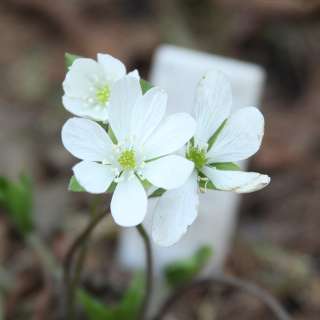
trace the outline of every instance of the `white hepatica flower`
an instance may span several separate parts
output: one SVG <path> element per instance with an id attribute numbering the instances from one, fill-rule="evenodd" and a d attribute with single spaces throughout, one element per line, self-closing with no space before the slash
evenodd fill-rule
<path id="1" fill-rule="evenodd" d="M 197 123 L 196 131 L 186 150 L 186 157 L 194 162 L 195 169 L 189 179 L 182 187 L 167 192 L 160 198 L 154 213 L 152 232 L 153 238 L 159 245 L 168 246 L 172 245 L 178 241 L 197 217 L 199 198 L 198 194 L 199 188 L 203 191 L 210 187 L 220 190 L 241 193 L 253 192 L 266 186 L 270 181 L 270 177 L 254 172 L 243 172 L 238 170 L 236 165 L 230 162 L 244 160 L 256 153 L 260 147 L 264 131 L 264 117 L 257 108 L 251 107 L 243 108 L 230 115 L 232 100 L 232 94 L 230 84 L 222 73 L 216 71 L 212 71 L 202 78 L 197 88 L 193 113 Z"/>
<path id="2" fill-rule="evenodd" d="M 180 155 L 169 155 L 181 148 L 194 134 L 196 124 L 192 117 L 185 113 L 173 114 L 162 121 L 166 109 L 167 95 L 159 88 L 153 88 L 143 95 L 140 86 L 139 80 L 126 76 L 115 84 L 110 98 L 109 113 L 109 123 L 117 140 L 117 144 L 113 143 L 105 130 L 97 123 L 89 119 L 73 118 L 67 121 L 62 130 L 62 140 L 65 147 L 70 153 L 83 161 L 75 165 L 73 169 L 75 177 L 85 190 L 92 193 L 105 193 L 113 181 L 117 184 L 111 201 L 111 212 L 116 222 L 122 226 L 134 226 L 140 224 L 144 219 L 147 208 L 147 195 L 141 181 L 145 179 L 158 188 L 170 189 L 179 187 L 187 180 L 193 169 L 194 164 Z"/>
<path id="3" fill-rule="evenodd" d="M 63 83 L 64 94 L 63 99 L 63 105 L 68 111 L 78 116 L 104 122 L 108 120 L 108 106 L 110 99 L 112 88 L 115 82 L 122 78 L 126 75 L 126 67 L 121 61 L 107 54 L 97 54 L 97 61 L 87 58 L 80 58 L 76 59 L 70 68 Z M 136 70 L 127 74 L 139 79 L 139 75 Z"/>

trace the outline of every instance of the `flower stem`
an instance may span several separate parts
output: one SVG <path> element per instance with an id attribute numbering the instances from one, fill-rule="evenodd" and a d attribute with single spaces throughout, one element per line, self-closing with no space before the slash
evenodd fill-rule
<path id="1" fill-rule="evenodd" d="M 144 320 L 146 319 L 150 304 L 153 287 L 153 260 L 152 249 L 150 239 L 147 233 L 142 224 L 141 224 L 136 227 L 136 228 L 140 235 L 143 240 L 145 248 L 146 256 L 146 272 L 145 289 L 144 298 L 141 305 L 137 319 L 140 320 Z"/>
<path id="2" fill-rule="evenodd" d="M 67 253 L 64 262 L 64 277 L 63 277 L 65 289 L 66 297 L 66 301 L 67 319 L 70 320 L 75 319 L 75 296 L 82 267 L 83 258 L 79 257 L 77 261 L 76 273 L 73 279 L 71 273 L 71 271 L 73 262 L 75 255 L 80 248 L 85 248 L 86 243 L 94 229 L 99 223 L 106 215 L 104 211 L 94 216 L 86 227 L 77 237 L 72 244 Z"/>
<path id="3" fill-rule="evenodd" d="M 221 274 L 210 277 L 198 280 L 185 285 L 176 291 L 166 300 L 156 316 L 152 320 L 160 320 L 164 319 L 170 309 L 186 295 L 195 289 L 206 287 L 209 287 L 215 284 L 220 284 L 229 286 L 234 287 L 243 291 L 257 298 L 267 305 L 275 317 L 279 320 L 291 320 L 290 316 L 287 312 L 273 296 L 266 291 L 251 283 L 247 281 L 242 280 L 236 277 L 228 275 Z"/>

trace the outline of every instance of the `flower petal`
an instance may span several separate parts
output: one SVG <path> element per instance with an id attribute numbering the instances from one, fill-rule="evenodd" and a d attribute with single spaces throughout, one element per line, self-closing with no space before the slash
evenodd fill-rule
<path id="1" fill-rule="evenodd" d="M 211 136 L 213 135 L 223 122 L 230 114 L 232 103 L 232 93 L 231 86 L 226 76 L 221 72 L 216 70 L 212 70 L 205 75 L 200 81 L 197 88 L 195 100 L 195 104 L 193 113 L 197 124 L 195 135 L 196 142 L 207 143 Z"/>
<path id="2" fill-rule="evenodd" d="M 125 76 L 126 72 L 126 68 L 124 64 L 119 60 L 108 54 L 104 54 L 98 53 L 97 56 L 97 60 L 98 62 L 102 67 L 104 71 L 105 77 L 108 81 L 112 83 L 118 80 L 124 76 Z"/>
<path id="3" fill-rule="evenodd" d="M 194 135 L 196 124 L 193 118 L 189 114 L 185 113 L 177 113 L 167 117 L 164 122 L 164 123 L 160 125 L 150 137 L 149 137 L 144 146 L 144 153 L 147 160 L 159 157 L 174 152 L 178 150 Z"/>
<path id="4" fill-rule="evenodd" d="M 109 137 L 103 128 L 96 123 L 92 121 L 87 119 L 75 118 L 70 118 L 64 125 L 62 129 L 62 141 L 65 148 L 74 156 L 82 160 L 95 161 L 102 161 L 107 159 L 111 152 L 112 143 Z"/>
<path id="5" fill-rule="evenodd" d="M 112 87 L 109 106 L 108 105 L 109 113 L 109 122 L 114 133 L 118 141 L 122 141 L 127 138 L 129 138 L 130 132 L 131 121 L 133 113 L 134 107 L 137 101 L 142 95 L 142 93 L 139 80 L 133 77 L 129 76 L 125 76 L 114 84 Z"/>
<path id="6" fill-rule="evenodd" d="M 179 241 L 186 232 L 188 228 L 195 220 L 197 216 L 199 202 L 197 176 L 196 172 L 194 171 L 185 184 L 179 188 L 165 192 L 160 198 L 158 202 L 153 215 L 152 230 L 152 238 L 158 245 L 165 246 L 170 246 Z"/>
<path id="7" fill-rule="evenodd" d="M 241 109 L 233 114 L 232 114 L 221 131 L 212 147 L 207 154 L 209 161 L 216 162 L 232 162 L 246 159 L 256 153 L 260 147 L 264 132 L 264 118 L 261 112 L 257 108 L 251 107 Z"/>
<path id="8" fill-rule="evenodd" d="M 114 178 L 114 174 L 111 169 L 110 166 L 101 164 L 95 162 L 87 161 L 83 161 L 73 166 L 73 171 L 76 178 L 80 185 L 87 191 L 91 193 L 101 193 L 106 192 Z"/>
<path id="9" fill-rule="evenodd" d="M 254 172 L 248 172 L 224 170 L 220 170 L 206 166 L 203 168 L 202 172 L 209 178 L 216 188 L 225 191 L 233 191 L 239 193 L 248 193 L 260 190 L 269 184 L 271 180 L 269 176 Z"/>
<path id="10" fill-rule="evenodd" d="M 135 78 L 139 80 L 140 80 L 140 76 L 138 70 L 136 69 L 132 71 L 127 74 L 127 75 Z"/>
<path id="11" fill-rule="evenodd" d="M 170 155 L 158 159 L 153 161 L 147 162 L 145 166 L 142 170 L 142 175 L 150 182 L 157 187 L 167 189 L 167 190 L 177 188 L 184 184 L 192 172 L 194 168 L 194 162 L 190 161 L 183 157 L 176 155 Z"/>
<path id="12" fill-rule="evenodd" d="M 63 88 L 66 95 L 72 98 L 78 98 L 85 99 L 90 93 L 90 88 L 95 77 L 103 77 L 103 72 L 99 65 L 95 60 L 86 58 L 77 58 L 74 62 L 67 73 L 65 79 L 63 83 Z"/>
<path id="13" fill-rule="evenodd" d="M 89 118 L 96 121 L 106 121 L 108 118 L 108 109 L 106 108 L 96 108 L 88 107 L 87 103 L 82 99 L 76 98 L 72 98 L 68 96 L 64 95 L 63 98 L 63 104 L 66 109 L 70 112 L 77 116 Z"/>
<path id="14" fill-rule="evenodd" d="M 152 88 L 140 98 L 134 107 L 131 120 L 131 135 L 135 137 L 138 142 L 142 145 L 160 123 L 164 115 L 166 110 L 167 100 L 167 94 L 161 89 L 157 87 Z"/>
<path id="15" fill-rule="evenodd" d="M 114 219 L 116 223 L 122 226 L 127 227 L 135 226 L 141 223 L 146 215 L 147 207 L 147 196 L 145 191 L 141 183 L 136 176 L 134 176 L 118 183 L 112 198 L 111 205 L 111 212 Z"/>

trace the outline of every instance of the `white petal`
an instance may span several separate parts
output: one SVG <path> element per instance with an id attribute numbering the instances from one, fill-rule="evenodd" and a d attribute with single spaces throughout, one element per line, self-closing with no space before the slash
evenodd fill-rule
<path id="1" fill-rule="evenodd" d="M 140 80 L 140 76 L 138 70 L 136 69 L 128 73 L 128 76 L 134 77 L 135 78 L 139 80 Z"/>
<path id="2" fill-rule="evenodd" d="M 141 223 L 146 215 L 147 205 L 147 196 L 145 191 L 141 183 L 136 176 L 130 178 L 120 182 L 118 184 L 113 195 L 111 203 L 111 212 L 114 219 L 116 223 L 122 226 L 127 227 L 135 226 Z"/>
<path id="3" fill-rule="evenodd" d="M 186 158 L 176 155 L 170 155 L 158 159 L 153 161 L 147 162 L 145 166 L 142 170 L 142 175 L 150 182 L 157 187 L 167 189 L 167 190 L 177 188 L 184 184 L 189 177 L 192 172 L 194 168 L 193 162 L 186 159 Z"/>
<path id="4" fill-rule="evenodd" d="M 217 188 L 224 191 L 233 191 L 239 193 L 248 193 L 256 191 L 262 189 L 270 183 L 270 178 L 269 176 L 254 172 L 230 171 L 223 170 L 219 170 L 215 168 L 212 168 L 205 166 L 202 171 L 208 177 L 215 186 Z"/>
<path id="5" fill-rule="evenodd" d="M 62 141 L 65 148 L 73 155 L 78 158 L 83 160 L 94 161 L 102 161 L 107 159 L 111 152 L 112 147 L 112 143 L 109 137 L 103 128 L 96 123 L 92 121 L 87 119 L 75 118 L 70 118 L 64 125 L 62 129 Z"/>
<path id="6" fill-rule="evenodd" d="M 111 170 L 110 166 L 88 161 L 82 161 L 73 167 L 73 171 L 76 178 L 80 185 L 87 191 L 91 193 L 102 193 L 106 191 L 110 185 L 114 178 L 114 174 Z"/>
<path id="7" fill-rule="evenodd" d="M 110 102 L 108 107 L 109 111 L 109 122 L 114 133 L 118 141 L 122 141 L 127 138 L 130 133 L 130 129 L 132 116 L 135 105 L 137 101 L 142 95 L 142 93 L 139 80 L 129 76 L 125 76 L 114 84 L 111 91 Z"/>
<path id="8" fill-rule="evenodd" d="M 216 70 L 212 70 L 205 75 L 200 81 L 197 88 L 195 100 L 194 115 L 197 125 L 195 136 L 196 141 L 199 142 L 206 143 L 209 139 L 216 131 L 226 118 L 230 115 L 230 111 L 232 104 L 232 93 L 231 86 L 226 76 L 222 73 Z"/>
<path id="9" fill-rule="evenodd" d="M 101 121 L 105 122 L 108 118 L 108 108 L 102 108 L 98 106 L 98 108 L 90 107 L 89 106 L 89 109 L 86 103 L 83 99 L 75 98 L 71 98 L 68 96 L 64 95 L 63 98 L 63 104 L 66 109 L 70 112 L 80 117 L 84 117 L 89 118 L 96 121 Z"/>
<path id="10" fill-rule="evenodd" d="M 134 107 L 131 120 L 131 135 L 135 137 L 142 145 L 160 123 L 165 113 L 167 102 L 167 94 L 160 88 L 156 87 L 152 88 L 140 98 Z"/>
<path id="11" fill-rule="evenodd" d="M 83 99 L 87 97 L 90 93 L 90 88 L 92 85 L 92 81 L 98 76 L 99 78 L 103 77 L 103 72 L 99 65 L 95 60 L 91 59 L 84 58 L 80 58 L 75 60 L 66 75 L 66 77 L 63 83 L 63 88 L 66 95 L 72 98 L 79 98 Z"/>
<path id="12" fill-rule="evenodd" d="M 152 233 L 153 240 L 159 245 L 164 246 L 170 246 L 179 241 L 186 232 L 188 228 L 195 220 L 197 216 L 199 202 L 197 176 L 195 170 L 193 173 L 184 185 L 179 188 L 165 192 L 160 198 L 153 214 Z"/>
<path id="13" fill-rule="evenodd" d="M 189 114 L 185 113 L 176 113 L 166 118 L 163 124 L 160 124 L 159 128 L 152 134 L 146 142 L 144 146 L 144 153 L 147 159 L 151 159 L 165 155 L 174 152 L 178 150 L 194 135 L 195 129 L 196 124 L 194 120 Z"/>
<path id="14" fill-rule="evenodd" d="M 100 64 L 104 71 L 105 77 L 108 81 L 112 83 L 118 80 L 123 77 L 126 73 L 126 69 L 124 64 L 119 60 L 115 58 L 108 54 L 104 54 L 98 53 L 97 56 L 97 60 L 99 64 Z"/>
<path id="15" fill-rule="evenodd" d="M 256 153 L 260 147 L 264 132 L 264 119 L 262 114 L 257 108 L 251 107 L 241 109 L 232 115 L 227 121 L 224 127 L 218 136 L 217 139 L 208 153 L 209 160 L 213 162 L 223 162 L 238 161 L 246 159 Z"/>

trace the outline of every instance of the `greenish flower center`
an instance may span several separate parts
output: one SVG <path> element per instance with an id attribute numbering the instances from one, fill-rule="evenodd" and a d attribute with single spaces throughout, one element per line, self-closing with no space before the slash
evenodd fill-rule
<path id="1" fill-rule="evenodd" d="M 109 99 L 110 95 L 110 90 L 109 86 L 106 85 L 100 88 L 96 91 L 96 97 L 97 101 L 101 104 L 105 104 Z"/>
<path id="2" fill-rule="evenodd" d="M 188 159 L 194 162 L 196 168 L 200 170 L 205 165 L 207 161 L 206 156 L 206 150 L 191 146 L 188 150 L 186 156 Z"/>
<path id="3" fill-rule="evenodd" d="M 135 168 L 136 166 L 136 161 L 135 154 L 134 150 L 126 150 L 122 152 L 118 159 L 118 161 L 121 166 L 123 170 L 131 170 Z"/>

